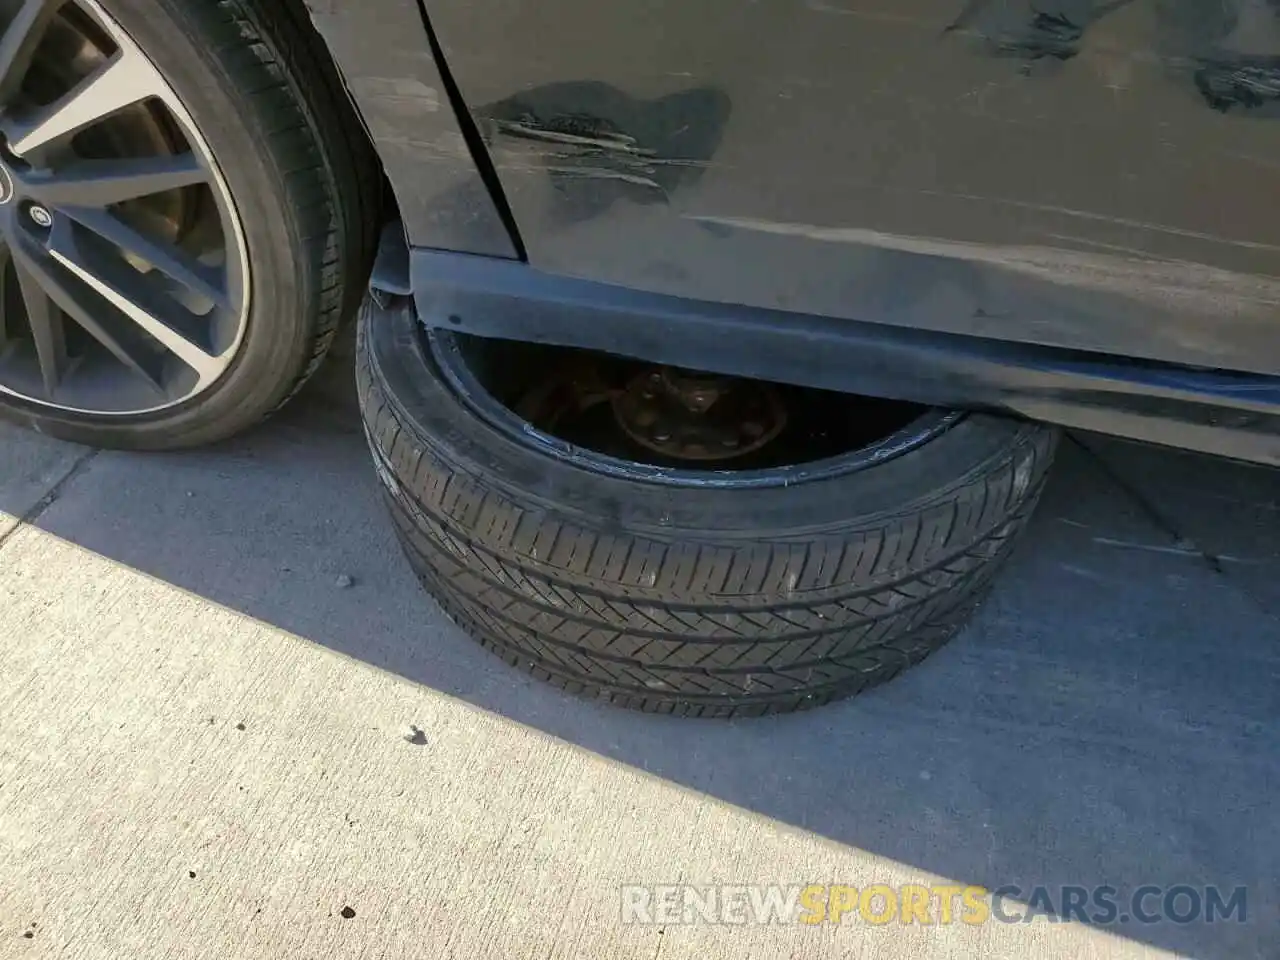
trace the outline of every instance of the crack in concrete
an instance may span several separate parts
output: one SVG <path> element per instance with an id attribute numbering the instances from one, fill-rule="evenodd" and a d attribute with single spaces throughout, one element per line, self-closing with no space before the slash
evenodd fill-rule
<path id="1" fill-rule="evenodd" d="M 1073 432 L 1068 431 L 1065 436 L 1086 454 L 1095 464 L 1104 477 L 1112 483 L 1137 506 L 1145 518 L 1172 540 L 1177 552 L 1199 560 L 1213 574 L 1221 578 L 1242 594 L 1265 616 L 1273 617 L 1265 603 L 1251 592 L 1249 588 L 1232 577 L 1224 564 L 1224 560 L 1233 560 L 1237 558 L 1224 558 L 1203 548 L 1193 539 L 1184 535 L 1179 525 L 1165 513 L 1134 484 L 1126 478 L 1100 453 Z"/>
<path id="2" fill-rule="evenodd" d="M 16 523 L 6 530 L 0 531 L 0 551 L 4 548 L 17 532 L 35 523 L 53 503 L 57 501 L 66 487 L 83 472 L 88 465 L 101 451 L 97 449 L 89 449 L 77 458 L 67 469 L 48 489 L 41 498 L 16 519 Z"/>
<path id="3" fill-rule="evenodd" d="M 1214 573 L 1226 576 L 1220 558 L 1202 548 L 1192 539 L 1183 535 L 1178 525 L 1161 511 L 1139 488 L 1124 477 L 1096 450 L 1073 433 L 1067 432 L 1067 438 L 1081 449 L 1098 467 L 1105 477 L 1138 506 L 1143 515 L 1162 532 L 1171 538 L 1179 551 L 1198 558 Z"/>

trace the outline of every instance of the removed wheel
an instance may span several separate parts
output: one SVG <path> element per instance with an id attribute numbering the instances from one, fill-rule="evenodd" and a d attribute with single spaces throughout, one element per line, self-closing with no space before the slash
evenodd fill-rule
<path id="1" fill-rule="evenodd" d="M 376 166 L 300 4 L 249 2 L 192 3 L 181 0 L 1 0 L 0 5 L 0 394 L 0 414 L 49 433 L 96 445 L 156 448 L 192 445 L 228 436 L 280 406 L 318 365 L 343 315 L 354 312 L 367 274 L 377 217 Z"/>
<path id="2" fill-rule="evenodd" d="M 1052 459 L 1057 433 L 1039 425 L 650 366 L 614 357 L 424 331 L 407 304 L 383 311 L 369 303 L 361 314 L 356 368 L 367 432 L 401 541 L 420 578 L 456 621 L 502 658 L 562 687 L 649 712 L 722 717 L 790 710 L 821 704 L 885 681 L 945 643 L 973 606 L 1033 509 Z"/>

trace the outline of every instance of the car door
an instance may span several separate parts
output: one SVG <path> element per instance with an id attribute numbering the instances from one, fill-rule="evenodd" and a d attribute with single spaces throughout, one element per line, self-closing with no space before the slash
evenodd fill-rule
<path id="1" fill-rule="evenodd" d="M 1280 288 L 1280 218 L 1275 215 L 1280 168 L 1280 27 L 1275 0 L 699 0 L 539 0 L 428 0 L 427 10 L 444 62 L 480 133 L 531 264 L 548 272 L 694 298 L 1237 370 L 1280 373 L 1276 312 Z"/>

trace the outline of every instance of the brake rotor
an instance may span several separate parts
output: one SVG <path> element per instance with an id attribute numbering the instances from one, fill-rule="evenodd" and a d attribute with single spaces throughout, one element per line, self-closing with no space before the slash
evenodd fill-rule
<path id="1" fill-rule="evenodd" d="M 636 375 L 611 400 L 614 416 L 623 433 L 640 445 L 669 459 L 707 462 L 730 460 L 754 453 L 776 438 L 787 425 L 787 409 L 780 393 L 771 383 L 665 368 L 651 368 Z"/>

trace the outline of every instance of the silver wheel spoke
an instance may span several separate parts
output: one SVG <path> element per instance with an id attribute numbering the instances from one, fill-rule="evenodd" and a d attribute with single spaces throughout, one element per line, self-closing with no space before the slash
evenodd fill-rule
<path id="1" fill-rule="evenodd" d="M 218 357 L 180 331 L 173 323 L 164 319 L 164 313 L 176 317 L 186 310 L 177 302 L 149 287 L 144 276 L 122 261 L 111 262 L 109 257 L 93 256 L 91 245 L 80 241 L 73 236 L 69 225 L 64 221 L 55 230 L 50 242 L 50 253 L 52 257 L 195 372 L 202 383 L 219 372 L 223 365 Z"/>
<path id="2" fill-rule="evenodd" d="M 61 305 L 55 303 L 26 257 L 17 252 L 14 256 L 16 271 L 39 363 L 44 390 L 48 398 L 53 399 L 67 367 L 66 335 Z"/>
<path id="3" fill-rule="evenodd" d="M 141 55 L 127 48 L 123 48 L 96 71 L 54 103 L 40 110 L 35 117 L 13 132 L 9 146 L 17 155 L 25 155 L 68 137 L 80 130 L 132 104 L 165 92 L 153 68 Z"/>
<path id="4" fill-rule="evenodd" d="M 26 173 L 17 175 L 22 187 L 28 196 L 48 206 L 104 207 L 161 192 L 207 183 L 211 177 L 193 153 L 186 153 L 134 159 L 84 160 L 63 165 L 51 173 Z"/>
<path id="5" fill-rule="evenodd" d="M 127 415 L 170 408 L 204 392 L 229 369 L 248 331 L 249 267 L 245 238 L 236 207 L 206 140 L 159 68 L 97 0 L 0 0 L 0 203 L 0 393 L 82 414 Z"/>
<path id="6" fill-rule="evenodd" d="M 228 298 L 222 278 L 222 271 L 203 264 L 173 244 L 152 239 L 107 211 L 72 207 L 64 210 L 66 214 L 111 243 L 147 262 L 154 268 L 219 308 L 228 308 Z"/>
<path id="7" fill-rule="evenodd" d="M 63 4 L 64 0 L 25 0 L 0 38 L 0 103 L 6 103 L 17 91 L 30 66 L 36 49 L 54 15 Z"/>
<path id="8" fill-rule="evenodd" d="M 100 311 L 82 289 L 58 276 L 50 265 L 16 247 L 13 253 L 30 315 L 34 309 L 52 320 L 50 345 L 56 348 L 50 355 L 50 369 L 57 375 L 51 387 L 46 373 L 46 389 L 52 393 L 66 369 L 65 332 L 59 310 L 81 327 L 127 367 L 158 391 L 163 390 L 157 373 L 137 349 L 109 331 L 98 319 Z M 43 351 L 41 357 L 42 371 L 46 369 Z"/>
<path id="9" fill-rule="evenodd" d="M 0 356 L 14 338 L 14 331 L 15 325 L 7 310 L 8 298 L 8 287 L 10 280 L 10 268 L 12 259 L 7 244 L 0 244 Z"/>

